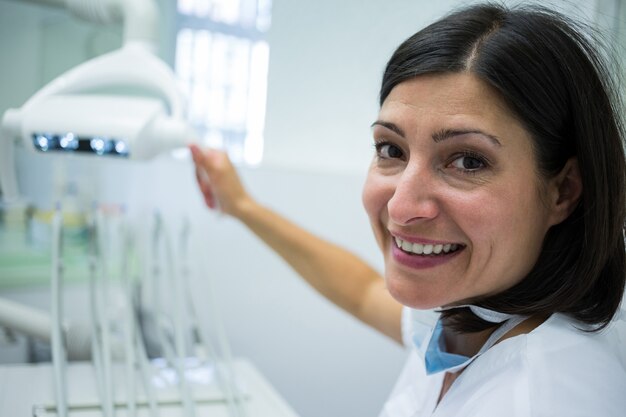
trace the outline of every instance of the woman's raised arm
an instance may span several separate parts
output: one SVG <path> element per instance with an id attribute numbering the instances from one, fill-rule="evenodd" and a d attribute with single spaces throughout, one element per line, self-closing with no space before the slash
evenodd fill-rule
<path id="1" fill-rule="evenodd" d="M 192 145 L 191 150 L 196 168 L 198 184 L 208 207 L 221 211 L 238 219 L 278 254 L 300 275 L 314 288 L 325 297 L 357 318 L 401 344 L 401 313 L 402 307 L 387 291 L 382 276 L 353 253 L 314 235 L 260 204 L 247 193 L 227 155 L 222 152 L 214 150 L 202 150 Z"/>

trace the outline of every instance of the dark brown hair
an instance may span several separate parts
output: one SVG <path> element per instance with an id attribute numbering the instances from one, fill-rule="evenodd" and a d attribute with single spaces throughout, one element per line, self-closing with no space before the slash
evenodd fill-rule
<path id="1" fill-rule="evenodd" d="M 545 178 L 556 175 L 571 156 L 577 158 L 583 184 L 582 198 L 574 211 L 566 220 L 550 229 L 545 237 L 539 258 L 530 273 L 518 284 L 499 294 L 473 301 L 477 305 L 502 312 L 527 315 L 565 313 L 599 330 L 610 322 L 621 302 L 626 278 L 626 262 L 624 239 L 626 169 L 623 146 L 624 133 L 615 78 L 590 29 L 555 12 L 536 6 L 512 8 L 494 4 L 485 4 L 466 8 L 449 15 L 418 32 L 399 46 L 387 64 L 380 93 L 380 105 L 397 84 L 422 74 L 435 73 L 470 72 L 496 89 L 532 136 L 539 172 Z M 477 318 L 467 308 L 449 310 L 441 314 L 458 330 L 467 332 L 481 330 L 494 325 Z"/>

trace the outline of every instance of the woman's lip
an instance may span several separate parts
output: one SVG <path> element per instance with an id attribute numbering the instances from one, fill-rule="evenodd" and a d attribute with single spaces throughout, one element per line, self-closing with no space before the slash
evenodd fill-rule
<path id="1" fill-rule="evenodd" d="M 447 263 L 451 261 L 465 249 L 461 246 L 458 250 L 446 254 L 442 253 L 437 255 L 422 255 L 410 254 L 397 247 L 393 240 L 390 244 L 390 253 L 392 258 L 396 263 L 412 269 L 422 269 L 436 267 Z"/>

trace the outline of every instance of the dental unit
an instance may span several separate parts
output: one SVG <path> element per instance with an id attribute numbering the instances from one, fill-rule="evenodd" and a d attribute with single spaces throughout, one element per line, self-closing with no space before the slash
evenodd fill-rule
<path id="1" fill-rule="evenodd" d="M 123 22 L 124 40 L 121 48 L 88 61 L 64 73 L 43 87 L 20 107 L 6 110 L 0 122 L 0 204 L 5 210 L 22 209 L 26 205 L 17 183 L 14 150 L 15 144 L 40 154 L 83 155 L 99 158 L 145 160 L 195 141 L 196 135 L 185 119 L 185 100 L 177 85 L 176 77 L 168 65 L 156 56 L 159 12 L 155 0 L 28 0 L 33 3 L 66 8 L 81 18 L 100 23 Z M 101 402 L 97 406 L 105 417 L 113 416 L 118 406 L 112 376 L 112 363 L 120 350 L 126 371 L 128 415 L 135 415 L 140 404 L 136 385 L 142 384 L 145 397 L 141 400 L 151 416 L 157 416 L 159 403 L 153 386 L 155 370 L 149 361 L 146 342 L 142 336 L 141 307 L 137 301 L 135 285 L 125 265 L 122 280 L 125 305 L 121 342 L 115 340 L 112 331 L 115 321 L 110 312 L 110 278 L 106 268 L 105 238 L 106 222 L 102 212 L 94 209 L 89 228 L 90 238 L 89 265 L 90 329 L 82 339 L 88 338 Z M 234 381 L 228 344 L 223 329 L 217 334 L 220 357 L 200 328 L 197 315 L 190 298 L 187 253 L 189 231 L 186 223 L 181 234 L 182 257 L 174 257 L 173 241 L 158 214 L 154 220 L 151 255 L 156 263 L 157 252 L 165 251 L 165 282 L 151 282 L 156 288 L 164 283 L 173 287 L 175 293 L 170 299 L 174 320 L 169 327 L 157 322 L 157 334 L 168 363 L 176 372 L 183 415 L 193 417 L 196 399 L 186 381 L 184 360 L 187 356 L 187 331 L 192 333 L 194 351 L 216 368 L 217 384 L 232 416 L 245 417 L 244 399 Z M 55 394 L 54 412 L 61 417 L 66 417 L 72 407 L 66 379 L 67 364 L 73 353 L 69 350 L 71 338 L 63 315 L 63 221 L 61 208 L 57 206 L 52 219 L 51 315 L 45 314 L 0 298 L 0 325 L 20 330 L 34 337 L 51 343 Z M 120 232 L 125 250 L 129 253 L 132 241 L 129 227 L 125 225 Z M 144 280 L 159 281 L 160 264 Z M 52 410 L 34 410 L 34 415 L 44 415 Z M 156 305 L 158 320 L 163 314 L 161 305 Z"/>

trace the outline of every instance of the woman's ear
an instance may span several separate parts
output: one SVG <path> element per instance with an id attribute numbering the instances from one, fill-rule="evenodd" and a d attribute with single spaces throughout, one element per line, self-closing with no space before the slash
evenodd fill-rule
<path id="1" fill-rule="evenodd" d="M 577 159 L 573 157 L 568 160 L 559 174 L 558 174 L 550 180 L 550 208 L 552 212 L 551 225 L 555 225 L 560 223 L 566 219 L 575 209 L 581 197 L 583 187 Z"/>

